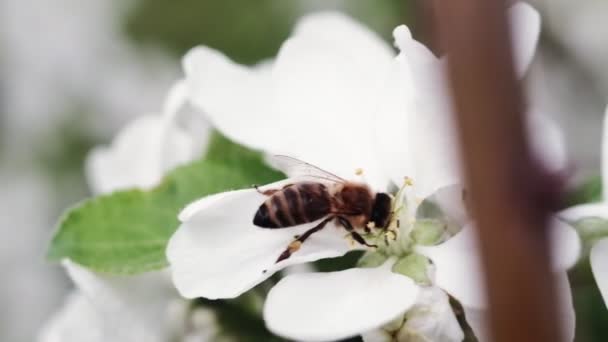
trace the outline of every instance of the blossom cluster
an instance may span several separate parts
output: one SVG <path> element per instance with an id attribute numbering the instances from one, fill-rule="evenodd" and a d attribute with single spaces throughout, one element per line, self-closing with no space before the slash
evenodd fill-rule
<path id="1" fill-rule="evenodd" d="M 221 305 L 239 306 L 249 297 L 251 303 L 238 308 L 263 318 L 264 329 L 281 338 L 306 341 L 333 341 L 360 335 L 364 341 L 463 341 L 473 335 L 480 341 L 488 340 L 484 319 L 487 307 L 473 218 L 467 212 L 466 187 L 461 176 L 449 98 L 443 71 L 447 57 L 437 57 L 402 25 L 393 30 L 395 50 L 362 25 L 339 13 L 311 14 L 301 19 L 274 59 L 250 67 L 236 64 L 220 52 L 200 45 L 183 57 L 184 78 L 172 86 L 161 114 L 140 117 L 126 126 L 109 146 L 94 149 L 87 160 L 86 171 L 92 192 L 98 196 L 67 213 L 52 243 L 53 256 L 60 259 L 77 288 L 40 333 L 39 341 L 184 341 L 239 340 L 222 322 Z M 391 198 L 390 217 L 384 227 L 375 226 L 371 220 L 348 230 L 348 221 L 357 215 L 326 213 L 326 217 L 298 224 L 285 224 L 294 217 L 276 218 L 283 213 L 270 210 L 270 220 L 281 221 L 272 228 L 259 226 L 254 219 L 268 202 L 287 200 L 275 194 L 299 184 L 316 184 L 330 196 L 347 184 L 358 184 L 374 195 L 385 192 Z M 603 224 L 608 218 L 608 204 L 602 202 L 569 208 L 551 218 L 551 257 L 554 280 L 558 285 L 563 334 L 570 342 L 574 337 L 574 308 L 566 271 L 575 265 L 582 254 L 581 239 L 574 228 L 582 224 Z M 518 3 L 509 8 L 517 72 L 522 79 L 533 59 L 541 27 L 540 15 L 528 4 Z M 534 150 L 551 171 L 563 170 L 568 162 L 559 128 L 544 114 L 529 111 L 527 118 Z M 593 244 L 589 258 L 601 292 L 608 300 L 608 239 Z M 356 258 L 355 264 L 320 273 L 319 259 Z M 114 244 L 104 245 L 107 237 L 90 229 L 116 230 L 115 222 L 126 230 Z M 264 168 L 266 177 L 243 176 L 253 168 Z M 163 226 L 158 230 L 147 229 L 138 218 Z M 233 146 L 216 152 L 217 139 Z M 168 223 L 156 218 L 173 208 Z M 98 261 L 98 257 L 113 252 L 115 259 Z M 246 179 L 266 183 L 243 187 Z M 289 202 L 271 208 L 290 208 Z M 93 242 L 82 242 L 89 235 Z"/>

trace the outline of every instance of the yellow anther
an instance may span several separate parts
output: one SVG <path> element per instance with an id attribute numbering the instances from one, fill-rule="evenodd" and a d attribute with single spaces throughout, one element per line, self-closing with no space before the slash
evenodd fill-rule
<path id="1" fill-rule="evenodd" d="M 299 250 L 302 244 L 300 241 L 296 240 L 296 241 L 291 242 L 288 247 L 288 248 L 291 253 L 295 252 Z"/>
<path id="2" fill-rule="evenodd" d="M 348 235 L 344 237 L 347 239 L 348 243 L 351 248 L 356 246 L 356 242 L 350 233 L 349 235 L 348 233 Z"/>
<path id="3" fill-rule="evenodd" d="M 355 170 L 355 174 L 359 176 L 363 174 L 364 172 L 365 171 L 361 168 L 356 168 Z"/>
<path id="4" fill-rule="evenodd" d="M 404 184 L 407 186 L 412 186 L 413 184 L 413 179 L 407 176 L 404 179 Z"/>

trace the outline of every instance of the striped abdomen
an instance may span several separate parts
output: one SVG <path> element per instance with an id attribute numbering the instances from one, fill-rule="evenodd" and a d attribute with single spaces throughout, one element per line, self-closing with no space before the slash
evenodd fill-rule
<path id="1" fill-rule="evenodd" d="M 291 185 L 271 195 L 259 208 L 255 215 L 253 222 L 256 226 L 267 228 L 278 228 L 289 227 L 315 221 L 329 214 L 331 207 L 330 195 L 326 186 L 320 183 L 303 182 Z"/>

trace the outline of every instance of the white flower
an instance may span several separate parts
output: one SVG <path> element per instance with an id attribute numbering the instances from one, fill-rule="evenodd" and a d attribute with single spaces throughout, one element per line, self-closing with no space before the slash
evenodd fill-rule
<path id="1" fill-rule="evenodd" d="M 454 296 L 466 306 L 484 309 L 483 289 L 479 284 L 480 271 L 469 228 L 447 239 L 468 223 L 460 200 L 439 204 L 458 226 L 455 231 L 440 231 L 432 242 L 448 241 L 436 246 L 419 247 L 412 235 L 416 228 L 419 203 L 449 186 L 460 183 L 448 103 L 442 76 L 443 61 L 437 58 L 424 46 L 413 39 L 405 26 L 398 27 L 393 34 L 400 53 L 397 57 L 379 38 L 348 18 L 331 12 L 308 16 L 298 24 L 292 36 L 283 44 L 276 60 L 251 68 L 236 65 L 218 52 L 204 47 L 195 48 L 183 58 L 190 101 L 204 110 L 215 127 L 235 141 L 271 154 L 284 154 L 302 159 L 347 179 L 353 179 L 357 168 L 364 168 L 363 178 L 374 191 L 386 191 L 390 184 L 400 186 L 407 175 L 399 239 L 380 251 L 388 260 L 378 267 L 349 269 L 341 272 L 294 274 L 286 277 L 270 291 L 264 310 L 265 322 L 274 333 L 297 340 L 328 340 L 344 338 L 379 328 L 403 314 L 422 317 L 415 304 L 440 308 L 442 296 L 424 296 L 434 289 L 408 272 L 394 272 L 407 255 L 426 254 L 435 264 L 428 267 L 428 281 Z M 319 221 L 283 229 L 263 229 L 252 224 L 253 216 L 266 197 L 252 188 L 205 197 L 185 208 L 178 218 L 182 223 L 168 244 L 167 253 L 176 287 L 184 297 L 229 298 L 238 296 L 286 266 L 342 255 L 361 246 L 353 246 L 344 238 L 347 233 L 332 222 L 324 229 L 314 234 L 290 258 L 276 263 L 277 258 L 297 236 L 316 225 Z M 538 14 L 529 5 L 517 4 L 509 11 L 516 24 L 517 68 L 523 73 L 533 56 L 540 25 Z M 407 329 L 422 336 L 434 329 L 456 341 L 460 335 L 447 328 L 440 313 L 432 313 L 438 323 L 431 328 L 425 318 L 413 319 Z M 536 148 L 558 150 L 562 142 L 554 146 L 556 134 L 545 138 L 544 118 L 539 117 Z M 287 184 L 307 179 L 302 170 L 288 168 L 284 170 L 290 178 L 260 189 L 278 189 Z M 564 241 L 568 251 L 577 250 L 579 239 L 568 232 Z M 574 262 L 568 259 L 558 263 L 560 270 Z M 563 153 L 555 152 L 550 157 L 563 158 Z M 414 261 L 427 259 L 419 255 Z"/>
<path id="2" fill-rule="evenodd" d="M 170 304 L 179 300 L 169 280 L 167 272 L 153 272 L 136 276 L 106 276 L 94 273 L 66 259 L 63 263 L 78 289 L 69 296 L 64 306 L 46 325 L 39 336 L 39 342 L 114 341 L 120 342 L 139 341 L 167 341 L 171 332 L 171 315 Z"/>
<path id="3" fill-rule="evenodd" d="M 601 202 L 596 203 L 584 204 L 569 208 L 560 213 L 562 217 L 569 221 L 574 222 L 589 218 L 598 218 L 608 220 L 608 124 L 608 109 L 607 107 L 604 119 L 604 128 L 602 146 L 602 193 L 603 197 Z M 592 247 L 590 253 L 590 261 L 592 271 L 603 298 L 608 307 L 608 238 L 603 238 L 596 242 Z"/>
<path id="4" fill-rule="evenodd" d="M 207 143 L 209 132 L 208 127 L 203 127 L 195 132 L 191 132 L 179 125 L 179 111 L 186 102 L 185 84 L 180 81 L 173 86 L 166 101 L 164 110 L 162 115 L 148 115 L 137 118 L 125 126 L 109 147 L 97 147 L 91 151 L 86 162 L 86 169 L 90 187 L 95 194 L 106 193 L 133 187 L 150 188 L 158 184 L 164 174 L 177 166 L 199 158 Z"/>
<path id="5" fill-rule="evenodd" d="M 175 332 L 180 319 L 175 311 L 186 310 L 187 305 L 177 294 L 171 282 L 167 271 L 151 272 L 133 276 L 109 276 L 92 272 L 81 266 L 66 259 L 63 263 L 77 288 L 68 298 L 64 306 L 46 325 L 39 335 L 39 342 L 102 341 L 128 342 L 133 341 L 165 341 L 184 332 Z M 99 147 L 92 151 L 87 160 L 87 174 L 93 193 L 101 194 L 132 187 L 148 188 L 157 185 L 166 172 L 179 165 L 199 157 L 207 142 L 208 126 L 196 126 L 197 132 L 190 132 L 180 127 L 179 111 L 186 101 L 184 82 L 178 82 L 170 91 L 165 104 L 163 115 L 140 117 L 126 126 L 118 135 L 110 147 Z"/>
<path id="6" fill-rule="evenodd" d="M 400 341 L 417 342 L 440 341 L 463 341 L 464 335 L 450 304 L 448 296 L 440 289 L 436 287 L 430 287 L 421 291 L 416 303 L 408 312 L 382 328 L 366 333 L 362 335 L 364 341 L 369 342 L 387 342 Z"/>

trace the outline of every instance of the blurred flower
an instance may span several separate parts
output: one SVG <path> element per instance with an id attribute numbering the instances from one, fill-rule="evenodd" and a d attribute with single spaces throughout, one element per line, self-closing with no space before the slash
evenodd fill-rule
<path id="1" fill-rule="evenodd" d="M 94 273 L 70 261 L 66 260 L 64 264 L 71 278 L 76 284 L 78 289 L 69 296 L 64 307 L 50 320 L 42 331 L 39 337 L 39 342 L 102 341 L 166 341 L 169 337 L 171 320 L 169 306 L 170 302 L 179 300 L 167 277 L 166 273 L 156 272 L 135 276 L 105 276 Z"/>
<path id="2" fill-rule="evenodd" d="M 449 215 L 456 224 L 455 230 L 446 229 L 451 225 L 435 216 L 420 217 L 421 204 L 449 186 L 462 183 L 459 174 L 447 95 L 442 72 L 444 61 L 435 57 L 425 46 L 414 40 L 405 25 L 394 29 L 395 42 L 400 51 L 397 57 L 379 38 L 348 18 L 332 13 L 321 13 L 304 18 L 281 48 L 276 60 L 250 68 L 236 65 L 218 52 L 204 47 L 195 48 L 184 57 L 186 82 L 192 103 L 204 110 L 215 127 L 237 142 L 267 152 L 297 157 L 322 167 L 346 179 L 353 179 L 356 168 L 365 167 L 364 180 L 375 191 L 384 191 L 407 180 L 402 194 L 396 196 L 397 208 L 402 207 L 398 237 L 370 255 L 375 260 L 368 267 L 328 273 L 306 273 L 287 276 L 270 291 L 264 311 L 267 326 L 276 334 L 299 340 L 330 340 L 344 338 L 379 328 L 403 314 L 412 318 L 402 334 L 425 336 L 432 330 L 447 341 L 458 340 L 463 331 L 448 326 L 440 308 L 445 308 L 445 294 L 436 294 L 433 284 L 457 298 L 463 305 L 481 310 L 485 307 L 478 257 L 465 214 Z M 254 215 L 266 197 L 252 188 L 209 196 L 189 205 L 178 217 L 182 223 L 169 242 L 167 253 L 176 287 L 184 297 L 229 298 L 236 297 L 288 265 L 339 256 L 363 246 L 353 246 L 344 239 L 345 231 L 334 225 L 315 233 L 290 258 L 277 262 L 277 258 L 294 239 L 320 222 L 316 222 L 283 229 L 262 229 L 252 223 Z M 540 28 L 539 15 L 529 5 L 517 4 L 509 12 L 514 22 L 517 70 L 523 75 L 533 56 Z M 559 134 L 544 124 L 544 116 L 529 119 L 534 125 L 534 142 L 552 168 L 563 166 L 564 155 Z M 555 234 L 560 253 L 555 263 L 558 271 L 570 266 L 578 256 L 579 239 L 569 227 L 559 226 Z M 260 188 L 279 189 L 288 184 L 311 179 L 300 169 L 283 169 L 289 179 Z M 464 213 L 461 195 L 440 205 L 445 213 Z M 420 307 L 435 309 L 436 324 L 430 329 Z"/>
<path id="3" fill-rule="evenodd" d="M 112 276 L 95 273 L 69 260 L 64 260 L 64 265 L 77 288 L 68 298 L 64 306 L 46 325 L 39 335 L 39 342 L 102 341 L 156 341 L 160 342 L 186 334 L 185 328 L 180 326 L 188 309 L 188 303 L 179 298 L 166 271 L 151 272 L 133 276 Z M 165 173 L 177 166 L 199 157 L 206 144 L 209 133 L 206 126 L 196 132 L 190 132 L 179 127 L 179 111 L 186 101 L 183 82 L 178 82 L 170 91 L 162 115 L 140 117 L 128 125 L 117 137 L 111 147 L 94 149 L 87 160 L 87 170 L 91 188 L 97 195 L 133 187 L 149 188 L 158 184 Z M 198 337 L 207 336 L 200 341 L 209 340 L 216 330 L 214 322 L 198 333 Z"/>
<path id="4" fill-rule="evenodd" d="M 385 342 L 402 341 L 417 342 L 438 341 L 442 342 L 453 341 L 463 341 L 464 335 L 451 307 L 448 296 L 440 289 L 436 287 L 430 287 L 421 291 L 417 302 L 410 310 L 382 328 L 366 333 L 362 334 L 364 342 Z"/>
<path id="5" fill-rule="evenodd" d="M 137 118 L 128 124 L 116 137 L 110 147 L 96 147 L 89 155 L 86 162 L 86 168 L 90 186 L 94 193 L 105 193 L 132 187 L 150 188 L 156 186 L 160 181 L 163 175 L 175 167 L 200 157 L 207 143 L 209 132 L 207 128 L 191 132 L 179 126 L 179 112 L 186 101 L 185 84 L 180 81 L 173 86 L 166 101 L 164 110 L 162 115 L 148 115 Z"/>
<path id="6" fill-rule="evenodd" d="M 607 196 L 608 192 L 608 109 L 607 107 L 604 119 L 604 127 L 602 147 L 602 192 L 603 198 L 601 202 L 596 203 L 584 204 L 569 208 L 561 212 L 561 216 L 568 221 L 575 223 L 585 219 L 594 218 L 599 218 L 604 220 L 608 220 L 608 200 Z M 597 284 L 604 300 L 608 307 L 608 238 L 605 237 L 595 242 L 590 251 L 590 258 L 591 268 Z"/>

